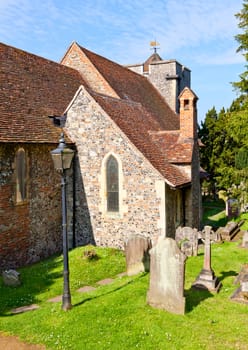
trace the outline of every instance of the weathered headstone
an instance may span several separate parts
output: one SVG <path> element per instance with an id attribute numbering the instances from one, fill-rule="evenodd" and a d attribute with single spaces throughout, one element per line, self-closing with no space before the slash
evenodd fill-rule
<path id="1" fill-rule="evenodd" d="M 187 258 L 180 250 L 175 240 L 168 238 L 162 238 L 158 241 L 157 245 L 150 250 L 151 265 L 150 266 L 150 284 L 147 296 L 147 303 L 153 307 L 166 310 L 172 313 L 181 314 L 185 313 L 184 281 L 185 279 L 185 261 Z"/>
<path id="2" fill-rule="evenodd" d="M 248 231 L 245 231 L 243 235 L 242 244 L 242 248 L 248 248 Z"/>
<path id="3" fill-rule="evenodd" d="M 237 217 L 239 214 L 240 210 L 239 205 L 239 201 L 236 199 L 228 199 L 227 204 L 227 215 L 229 219 L 235 217 Z"/>
<path id="4" fill-rule="evenodd" d="M 248 303 L 248 276 L 247 274 L 245 281 L 244 279 L 241 283 L 241 292 L 244 299 L 247 300 Z"/>
<path id="5" fill-rule="evenodd" d="M 20 273 L 15 270 L 11 269 L 10 270 L 6 270 L 2 272 L 3 281 L 6 286 L 8 286 L 15 287 L 20 285 L 21 284 L 20 277 Z"/>
<path id="6" fill-rule="evenodd" d="M 197 289 L 203 289 L 208 290 L 214 292 L 218 292 L 221 286 L 221 284 L 218 280 L 214 273 L 214 272 L 211 267 L 211 242 L 210 238 L 211 230 L 211 226 L 205 226 L 204 229 L 205 234 L 204 251 L 204 263 L 203 268 L 195 281 L 192 286 Z"/>
<path id="7" fill-rule="evenodd" d="M 234 282 L 236 284 L 240 284 L 240 288 L 239 286 L 232 295 L 231 298 L 234 301 L 245 304 L 248 304 L 248 264 L 244 264 L 239 274 L 236 278 Z"/>
<path id="8" fill-rule="evenodd" d="M 197 256 L 198 252 L 198 233 L 197 229 L 189 227 L 179 227 L 176 229 L 175 238 L 177 243 L 183 253 L 188 256 Z"/>
<path id="9" fill-rule="evenodd" d="M 221 239 L 226 241 L 230 241 L 239 233 L 240 229 L 239 224 L 236 222 L 230 221 L 230 223 L 229 221 L 225 227 L 221 227 L 216 231 L 219 236 L 220 234 Z"/>
<path id="10" fill-rule="evenodd" d="M 152 245 L 151 241 L 150 239 L 140 235 L 131 235 L 125 244 L 126 267 L 127 271 L 127 275 L 129 276 L 137 274 L 141 272 L 149 271 L 150 267 L 150 261 L 149 250 L 151 249 Z"/>

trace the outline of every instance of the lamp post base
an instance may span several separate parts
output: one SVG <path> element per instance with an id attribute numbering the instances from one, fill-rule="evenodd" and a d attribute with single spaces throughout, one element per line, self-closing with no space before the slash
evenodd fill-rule
<path id="1" fill-rule="evenodd" d="M 62 296 L 62 310 L 66 311 L 71 309 L 72 307 L 71 300 L 70 296 Z"/>

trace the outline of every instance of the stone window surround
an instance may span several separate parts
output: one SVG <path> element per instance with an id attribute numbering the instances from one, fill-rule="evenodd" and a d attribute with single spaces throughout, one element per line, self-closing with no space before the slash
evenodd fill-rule
<path id="1" fill-rule="evenodd" d="M 107 160 L 106 167 L 106 173 L 107 193 L 107 204 L 108 212 L 114 211 L 115 212 L 119 212 L 119 179 L 118 181 L 119 174 L 118 163 L 116 159 L 116 158 L 111 155 L 110 155 Z"/>
<path id="2" fill-rule="evenodd" d="M 122 162 L 119 156 L 113 152 L 108 152 L 104 157 L 102 161 L 101 167 L 100 178 L 100 195 L 101 199 L 100 204 L 100 211 L 104 217 L 113 218 L 123 218 L 124 213 L 127 212 L 127 207 L 123 202 L 126 197 L 126 192 L 123 187 L 124 180 L 123 175 L 122 166 Z M 117 212 L 109 212 L 107 209 L 107 193 L 106 172 L 106 168 L 107 162 L 110 156 L 113 156 L 116 160 L 118 164 L 118 168 L 119 174 L 118 178 L 119 182 L 119 211 Z"/>
<path id="3" fill-rule="evenodd" d="M 17 205 L 24 205 L 28 203 L 28 160 L 27 151 L 23 148 L 25 147 L 18 147 L 15 153 L 15 157 L 13 166 L 14 168 L 14 182 L 13 180 L 14 185 L 14 189 L 13 193 L 14 197 L 14 204 Z M 18 163 L 18 155 L 22 150 L 24 153 L 25 165 L 24 163 L 25 169 L 25 176 L 24 180 L 25 192 L 25 196 L 23 199 L 21 192 L 19 188 L 19 181 L 17 171 L 18 171 L 17 167 L 18 167 L 17 161 Z"/>

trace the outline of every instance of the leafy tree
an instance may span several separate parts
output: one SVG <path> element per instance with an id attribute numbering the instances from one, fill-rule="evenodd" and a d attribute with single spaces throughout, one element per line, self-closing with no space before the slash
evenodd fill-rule
<path id="1" fill-rule="evenodd" d="M 235 101 L 231 107 L 231 116 L 228 130 L 229 134 L 238 145 L 238 148 L 235 153 L 235 166 L 233 174 L 233 183 L 236 184 L 236 189 L 237 195 L 244 203 L 248 201 L 247 195 L 248 191 L 248 65 L 245 65 L 245 71 L 239 76 L 241 81 L 233 83 L 233 86 L 242 93 L 239 98 Z M 243 7 L 240 12 L 235 15 L 239 22 L 238 26 L 243 32 L 235 36 L 235 38 L 239 44 L 236 52 L 242 52 L 247 63 L 248 59 L 248 0 L 243 0 Z"/>
<path id="2" fill-rule="evenodd" d="M 235 15 L 236 17 L 239 21 L 238 27 L 244 32 L 241 33 L 236 35 L 235 38 L 239 45 L 237 49 L 237 52 L 242 52 L 244 57 L 247 62 L 248 60 L 248 0 L 244 0 L 243 5 L 243 7 L 240 12 Z M 238 77 L 240 77 L 240 81 L 238 82 L 234 82 L 233 85 L 236 88 L 242 93 L 248 94 L 248 67 L 247 65 L 245 66 L 246 70 Z"/>
<path id="3" fill-rule="evenodd" d="M 246 149 L 240 149 L 238 153 L 236 154 L 235 159 L 235 163 L 236 169 L 238 169 L 240 170 L 248 168 L 248 150 Z"/>
<path id="4" fill-rule="evenodd" d="M 217 183 L 218 187 L 225 188 L 232 184 L 230 174 L 235 164 L 234 157 L 237 145 L 228 131 L 229 115 L 223 108 L 218 115 L 214 106 L 206 115 L 205 121 L 201 123 L 201 127 L 199 129 L 199 136 L 204 146 L 200 151 L 202 167 L 210 174 L 210 181 L 213 185 Z"/>
<path id="5" fill-rule="evenodd" d="M 218 189 L 224 189 L 229 195 L 240 199 L 243 204 L 247 203 L 248 199 L 248 65 L 245 65 L 245 72 L 240 75 L 240 81 L 231 84 L 241 94 L 237 99 L 233 101 L 230 107 L 226 112 L 223 108 L 218 114 L 213 107 L 206 115 L 205 121 L 201 123 L 199 130 L 199 136 L 205 146 L 200 150 L 201 158 L 201 164 L 206 171 L 210 173 L 212 183 L 217 184 Z M 242 52 L 247 62 L 248 60 L 248 0 L 244 0 L 243 7 L 241 11 L 236 16 L 239 21 L 238 27 L 243 31 L 235 37 L 239 44 L 237 52 Z"/>

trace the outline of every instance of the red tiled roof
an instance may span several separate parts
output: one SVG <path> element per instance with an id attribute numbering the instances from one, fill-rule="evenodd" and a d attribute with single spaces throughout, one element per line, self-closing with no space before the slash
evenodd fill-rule
<path id="1" fill-rule="evenodd" d="M 59 138 L 60 130 L 52 125 L 51 119 L 50 121 L 47 115 L 61 115 L 69 104 L 78 88 L 83 83 L 83 79 L 78 72 L 70 68 L 1 43 L 0 44 L 0 142 L 46 142 L 57 143 Z"/>
<path id="2" fill-rule="evenodd" d="M 178 143 L 178 139 L 180 126 L 179 116 L 172 110 L 160 94 L 149 81 L 148 79 L 120 65 L 90 51 L 78 45 L 78 46 L 104 78 L 114 90 L 120 98 L 119 99 L 90 92 L 95 99 L 128 137 L 133 143 L 147 158 L 160 173 L 174 186 L 186 185 L 191 181 L 185 173 L 175 165 L 177 164 L 191 163 L 192 152 L 192 148 L 190 144 L 185 145 Z M 151 133 L 163 133 L 167 130 L 167 135 L 162 137 L 152 137 Z"/>
<path id="3" fill-rule="evenodd" d="M 71 68 L 6 45 L 0 43 L 0 59 L 1 65 L 0 78 L 1 82 L 0 91 L 0 142 L 58 143 L 60 129 L 55 127 L 47 115 L 62 115 L 73 98 L 80 85 L 84 85 L 92 96 L 127 136 L 130 140 L 165 178 L 174 186 L 184 185 L 190 182 L 186 174 L 170 163 L 176 163 L 187 162 L 182 157 L 183 153 L 188 152 L 185 146 L 179 145 L 175 136 L 179 128 L 179 116 L 173 112 L 162 97 L 146 78 L 85 49 L 81 48 L 98 70 L 121 99 L 113 98 L 95 93 L 88 87 L 80 73 Z M 157 135 L 163 134 L 167 129 L 168 135 L 162 137 Z"/>
<path id="4" fill-rule="evenodd" d="M 140 103 L 136 103 L 132 101 L 119 99 L 91 92 L 91 94 L 98 103 L 118 126 L 128 137 L 133 144 L 140 150 L 151 163 L 168 181 L 172 186 L 180 186 L 189 183 L 190 180 L 185 173 L 184 173 L 175 166 L 169 163 L 166 157 L 166 150 L 153 140 L 153 138 L 150 133 L 150 130 L 157 131 L 161 130 L 159 123 L 156 120 Z"/>
<path id="5" fill-rule="evenodd" d="M 192 162 L 193 143 L 187 142 L 189 143 L 182 143 L 180 140 L 180 135 L 179 131 L 175 132 L 169 132 L 168 131 L 164 132 L 150 133 L 153 140 L 160 148 L 165 150 L 166 155 L 166 159 L 171 163 L 178 164 L 188 163 L 188 164 Z"/>
<path id="6" fill-rule="evenodd" d="M 90 60 L 110 85 L 116 92 L 121 99 L 134 101 L 140 103 L 150 112 L 160 125 L 163 130 L 175 130 L 179 129 L 179 117 L 168 105 L 155 87 L 151 84 L 147 78 L 103 57 L 92 52 L 80 46 L 79 46 L 84 53 Z"/>

